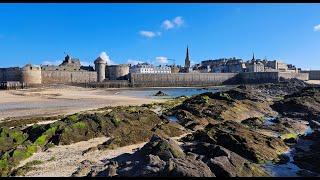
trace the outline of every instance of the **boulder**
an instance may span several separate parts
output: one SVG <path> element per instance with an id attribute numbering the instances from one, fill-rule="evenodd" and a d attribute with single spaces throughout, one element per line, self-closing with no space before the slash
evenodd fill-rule
<path id="1" fill-rule="evenodd" d="M 143 153 L 144 155 L 148 155 L 150 154 L 158 156 L 163 160 L 168 160 L 171 158 L 181 158 L 185 156 L 184 152 L 183 151 L 179 145 L 174 140 L 170 139 L 161 138 L 161 137 L 157 135 L 153 135 L 151 139 L 146 145 L 141 148 L 140 153 Z"/>
<path id="2" fill-rule="evenodd" d="M 241 122 L 241 123 L 247 125 L 251 127 L 259 127 L 263 125 L 264 124 L 264 120 L 260 117 L 254 117 L 246 119 L 242 121 Z"/>
<path id="3" fill-rule="evenodd" d="M 153 95 L 155 96 L 169 96 L 167 94 L 161 91 L 159 91 L 155 94 Z"/>
<path id="4" fill-rule="evenodd" d="M 171 158 L 168 163 L 164 172 L 165 174 L 163 175 L 168 176 L 172 176 L 195 177 L 215 177 L 215 176 L 211 171 L 209 167 L 203 162 L 199 160 L 195 160 L 187 157 L 188 158 Z"/>

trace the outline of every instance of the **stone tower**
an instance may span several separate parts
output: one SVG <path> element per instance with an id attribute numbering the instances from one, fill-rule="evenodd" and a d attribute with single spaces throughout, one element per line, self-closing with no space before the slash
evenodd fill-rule
<path id="1" fill-rule="evenodd" d="M 95 69 L 97 73 L 97 82 L 103 82 L 105 80 L 106 70 L 106 61 L 104 60 L 99 56 L 94 62 L 95 66 Z"/>
<path id="2" fill-rule="evenodd" d="M 190 67 L 190 63 L 189 54 L 188 46 L 187 45 L 187 49 L 185 61 L 185 68 L 189 68 Z"/>
<path id="3" fill-rule="evenodd" d="M 42 83 L 42 79 L 41 68 L 40 66 L 30 65 L 32 64 L 26 64 L 22 69 L 22 71 L 21 82 L 24 83 L 29 86 L 34 85 L 38 85 Z"/>

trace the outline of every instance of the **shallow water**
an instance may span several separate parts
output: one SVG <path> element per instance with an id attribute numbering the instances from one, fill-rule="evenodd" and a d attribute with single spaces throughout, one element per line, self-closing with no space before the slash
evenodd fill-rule
<path id="1" fill-rule="evenodd" d="M 267 117 L 266 119 L 265 117 L 264 125 L 271 126 L 269 125 L 273 125 L 276 123 L 272 122 L 277 118 L 273 117 Z"/>
<path id="2" fill-rule="evenodd" d="M 295 150 L 293 149 L 291 149 L 285 153 L 284 154 L 288 156 L 290 159 L 288 163 L 284 164 L 275 164 L 271 162 L 268 162 L 268 163 L 264 165 L 264 167 L 270 174 L 270 175 L 278 177 L 296 177 L 299 170 L 301 170 L 299 167 L 294 164 L 293 163 L 293 154 Z"/>
<path id="3" fill-rule="evenodd" d="M 226 87 L 210 87 L 208 88 L 149 88 L 139 89 L 125 90 L 118 92 L 118 95 L 130 96 L 142 98 L 175 98 L 181 96 L 190 96 L 207 92 L 217 92 L 223 90 L 221 89 Z M 168 95 L 169 96 L 153 96 L 159 91 L 161 91 Z"/>
<path id="4" fill-rule="evenodd" d="M 173 122 L 177 122 L 178 120 L 176 116 L 168 116 L 168 120 Z"/>
<path id="5" fill-rule="evenodd" d="M 295 151 L 296 151 L 294 147 L 292 148 L 290 148 L 287 152 L 283 153 L 288 156 L 290 160 L 289 161 L 288 163 L 284 164 L 276 164 L 272 162 L 269 162 L 264 165 L 263 166 L 267 172 L 269 172 L 270 175 L 278 177 L 296 177 L 300 175 L 296 174 L 301 170 L 303 170 L 293 163 L 294 162 L 293 158 Z M 303 136 L 306 136 L 311 134 L 314 132 L 310 126 L 308 126 L 308 127 L 303 134 Z M 301 145 L 305 146 L 303 140 L 298 139 L 298 142 L 296 146 Z"/>

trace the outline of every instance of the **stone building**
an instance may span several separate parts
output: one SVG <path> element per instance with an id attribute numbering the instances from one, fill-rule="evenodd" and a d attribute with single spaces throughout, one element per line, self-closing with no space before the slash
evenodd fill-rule
<path id="1" fill-rule="evenodd" d="M 181 67 L 175 65 L 171 65 L 169 66 L 171 69 L 171 73 L 179 73 Z"/>
<path id="2" fill-rule="evenodd" d="M 247 62 L 246 65 L 246 70 L 244 71 L 249 72 L 263 72 L 265 71 L 265 67 L 264 66 L 263 61 L 262 61 L 259 59 L 256 60 L 254 56 L 254 53 L 253 56 L 252 60 Z"/>
<path id="3" fill-rule="evenodd" d="M 66 56 L 61 64 L 57 66 L 53 65 L 41 65 L 41 69 L 45 71 L 94 71 L 94 69 L 93 67 L 89 65 L 90 66 L 82 66 L 80 60 L 77 58 L 72 58 L 68 55 L 66 55 Z"/>
<path id="4" fill-rule="evenodd" d="M 130 67 L 130 73 L 154 73 L 154 66 L 148 63 L 139 63 Z"/>
<path id="5" fill-rule="evenodd" d="M 161 73 L 159 74 L 166 73 L 171 73 L 171 71 L 172 71 L 170 66 L 158 65 L 160 66 L 155 66 L 151 64 L 145 63 L 139 63 L 136 65 L 132 65 L 134 66 L 130 67 L 130 73 Z"/>
<path id="6" fill-rule="evenodd" d="M 281 72 L 284 72 L 288 70 L 288 68 L 287 64 L 281 61 L 275 60 L 271 61 L 267 61 L 267 63 L 265 65 L 266 68 L 269 68 L 274 69 Z"/>

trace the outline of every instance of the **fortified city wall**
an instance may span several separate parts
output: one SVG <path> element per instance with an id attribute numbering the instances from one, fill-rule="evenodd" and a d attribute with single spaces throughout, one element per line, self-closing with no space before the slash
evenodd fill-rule
<path id="1" fill-rule="evenodd" d="M 41 73 L 42 79 L 42 84 L 62 83 L 83 83 L 96 82 L 97 80 L 97 72 L 93 71 L 47 71 L 43 70 Z"/>
<path id="2" fill-rule="evenodd" d="M 130 75 L 130 79 L 132 87 L 175 87 L 198 86 L 202 86 L 217 85 L 225 83 L 228 81 L 232 80 L 236 77 L 237 73 L 182 73 L 160 74 L 149 74 L 131 73 Z"/>
<path id="3" fill-rule="evenodd" d="M 309 80 L 309 73 L 299 73 L 283 72 L 279 72 L 279 77 L 282 78 L 288 79 L 295 78 L 306 81 L 307 80 Z"/>
<path id="4" fill-rule="evenodd" d="M 303 73 L 308 73 L 309 75 L 309 80 L 320 80 L 320 70 L 312 70 L 308 71 L 300 71 Z"/>
<path id="5" fill-rule="evenodd" d="M 238 77 L 239 83 L 244 83 L 242 84 L 249 83 L 274 83 L 279 81 L 279 73 L 277 72 L 244 72 L 246 73 L 242 73 L 238 74 Z"/>
<path id="6" fill-rule="evenodd" d="M 3 81 L 21 81 L 21 68 L 17 67 L 12 67 L 14 68 L 0 68 L 0 82 Z"/>
<path id="7" fill-rule="evenodd" d="M 247 73 L 186 73 L 182 73 L 160 74 L 146 74 L 134 73 L 130 74 L 130 79 L 132 87 L 175 87 L 198 86 L 210 86 L 224 84 L 234 84 L 251 83 L 255 84 L 260 83 L 274 83 L 279 82 L 281 77 L 286 79 L 295 78 L 302 80 L 308 80 L 308 73 L 296 73 L 274 72 L 249 72 Z"/>

